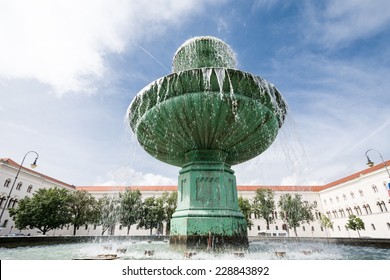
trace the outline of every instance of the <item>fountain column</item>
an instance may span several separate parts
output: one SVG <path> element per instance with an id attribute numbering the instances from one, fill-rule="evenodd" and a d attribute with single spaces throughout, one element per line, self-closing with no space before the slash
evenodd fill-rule
<path id="1" fill-rule="evenodd" d="M 182 167 L 179 177 L 178 188 L 178 205 L 171 221 L 171 232 L 170 243 L 174 245 L 183 245 L 187 247 L 196 247 L 205 248 L 211 240 L 212 247 L 233 246 L 245 247 L 248 245 L 246 221 L 238 207 L 236 183 L 234 172 L 226 162 L 227 153 L 220 150 L 195 150 L 187 153 L 186 156 L 188 163 Z"/>

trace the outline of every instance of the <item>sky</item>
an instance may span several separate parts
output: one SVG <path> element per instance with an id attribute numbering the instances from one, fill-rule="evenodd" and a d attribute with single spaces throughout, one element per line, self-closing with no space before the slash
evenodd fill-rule
<path id="1" fill-rule="evenodd" d="M 178 47 L 193 36 L 214 36 L 226 42 L 237 55 L 238 69 L 260 76 L 276 86 L 289 106 L 288 116 L 274 143 L 262 154 L 251 160 L 233 167 L 239 185 L 311 185 L 326 184 L 366 168 L 365 152 L 372 148 L 368 155 L 375 163 L 390 159 L 390 1 L 382 0 L 307 1 L 265 0 L 250 1 L 244 0 L 139 0 L 135 1 L 115 0 L 77 0 L 57 1 L 0 0 L 0 158 L 10 158 L 20 164 L 27 151 L 36 151 L 39 155 L 37 171 L 75 186 L 96 185 L 177 185 L 178 168 L 159 161 L 147 154 L 139 145 L 125 119 L 127 108 L 138 92 L 151 82 L 172 72 L 172 58 Z M 34 154 L 28 154 L 25 165 L 34 160 Z"/>

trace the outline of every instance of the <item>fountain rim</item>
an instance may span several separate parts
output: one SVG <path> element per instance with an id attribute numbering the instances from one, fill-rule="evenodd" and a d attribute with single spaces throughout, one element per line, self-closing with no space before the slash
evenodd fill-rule
<path id="1" fill-rule="evenodd" d="M 203 71 L 208 70 L 215 71 L 216 69 L 223 70 L 228 74 L 232 74 L 241 75 L 243 79 L 252 80 L 257 86 L 259 88 L 260 94 L 256 99 L 254 95 L 247 94 L 247 92 L 241 92 L 238 94 L 257 100 L 272 111 L 277 117 L 280 128 L 283 124 L 288 110 L 288 106 L 283 97 L 276 87 L 263 78 L 245 71 L 231 68 L 213 67 L 205 67 L 203 68 L 195 68 L 172 73 L 168 75 L 159 78 L 151 82 L 138 92 L 128 107 L 126 115 L 127 117 L 133 132 L 136 132 L 136 129 L 138 122 L 147 111 L 158 104 L 171 98 L 177 97 L 185 94 L 198 92 L 213 93 L 218 93 L 227 96 L 235 95 L 238 92 L 234 88 L 227 91 L 224 90 L 223 85 L 225 82 L 225 78 L 221 87 L 219 84 L 219 90 L 210 90 L 206 88 L 205 83 L 202 84 L 200 89 L 195 91 L 192 90 L 188 91 L 183 90 L 177 94 L 172 94 L 172 92 L 179 92 L 177 91 L 168 91 L 166 87 L 163 92 L 160 94 L 163 82 L 172 77 L 176 77 L 180 78 L 188 73 L 192 74 L 195 72 L 202 75 L 203 79 Z M 135 114 L 132 112 L 140 111 L 140 105 L 136 105 L 137 102 L 146 98 L 150 101 L 154 100 L 153 95 L 156 91 L 157 88 L 157 94 L 158 94 L 156 102 L 139 114 L 138 113 L 135 121 Z M 268 94 L 269 100 L 263 103 L 260 97 Z M 231 82 L 231 76 L 229 76 L 229 86 L 234 86 Z M 163 95 L 165 98 L 159 101 L 160 95 Z M 273 93 L 274 102 L 272 102 L 271 90 Z M 274 108 L 277 107 L 272 103 L 277 103 L 278 108 Z M 260 88 L 260 83 L 262 84 L 262 88 Z"/>

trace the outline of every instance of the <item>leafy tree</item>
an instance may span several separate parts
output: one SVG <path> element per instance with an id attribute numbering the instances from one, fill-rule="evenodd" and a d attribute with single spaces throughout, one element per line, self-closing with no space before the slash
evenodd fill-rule
<path id="1" fill-rule="evenodd" d="M 365 229 L 365 225 L 361 218 L 358 217 L 354 215 L 350 215 L 348 221 L 346 225 L 347 228 L 358 232 L 359 238 L 360 236 L 359 230 Z"/>
<path id="2" fill-rule="evenodd" d="M 127 234 L 129 234 L 130 229 L 131 225 L 136 224 L 139 220 L 141 215 L 142 205 L 142 195 L 140 191 L 136 190 L 126 189 L 125 193 L 119 193 L 120 209 L 120 216 L 119 220 L 122 225 L 127 227 Z"/>
<path id="3" fill-rule="evenodd" d="M 310 204 L 306 201 L 301 202 L 301 195 L 297 194 L 293 196 L 290 194 L 285 194 L 280 197 L 279 204 L 279 208 L 281 209 L 280 214 L 281 218 L 287 223 L 290 229 L 294 229 L 295 236 L 297 236 L 296 228 L 300 226 L 300 224 L 305 222 L 310 223 L 310 221 L 314 221 L 314 217 L 311 210 L 315 208 L 314 204 Z"/>
<path id="4" fill-rule="evenodd" d="M 250 218 L 252 210 L 251 204 L 250 204 L 249 200 L 240 196 L 238 199 L 238 205 L 241 212 L 244 216 L 247 224 L 247 227 L 250 228 L 253 224 Z"/>
<path id="5" fill-rule="evenodd" d="M 160 229 L 165 218 L 164 211 L 163 203 L 163 199 L 161 197 L 156 199 L 155 197 L 150 197 L 145 199 L 142 205 L 142 213 L 138 224 L 138 228 L 150 229 L 150 235 L 152 235 L 152 232 L 153 228 Z"/>
<path id="6" fill-rule="evenodd" d="M 69 206 L 71 196 L 68 190 L 56 187 L 48 189 L 40 189 L 30 197 L 26 197 L 20 200 L 18 205 L 16 208 L 10 209 L 10 214 L 14 221 L 15 225 L 18 229 L 35 228 L 39 229 L 44 236 L 49 231 L 60 227 L 70 223 L 71 221 L 71 214 Z"/>
<path id="7" fill-rule="evenodd" d="M 333 222 L 330 220 L 331 219 L 323 214 L 321 214 L 320 221 L 321 225 L 325 228 L 327 236 L 328 236 L 328 233 L 327 228 L 332 228 L 333 226 Z"/>
<path id="8" fill-rule="evenodd" d="M 70 194 L 70 198 L 69 205 L 71 213 L 71 224 L 73 224 L 73 235 L 76 235 L 76 231 L 79 226 L 86 224 L 93 221 L 94 215 L 93 213 L 96 202 L 96 199 L 89 193 L 85 191 L 76 191 Z"/>
<path id="9" fill-rule="evenodd" d="M 164 204 L 164 208 L 165 216 L 164 214 L 166 225 L 166 234 L 169 235 L 170 231 L 170 225 L 173 213 L 175 212 L 177 205 L 177 200 L 178 194 L 177 192 L 173 192 L 169 193 L 168 192 L 164 192 L 162 195 L 162 199 Z"/>
<path id="10" fill-rule="evenodd" d="M 109 197 L 106 195 L 98 199 L 98 201 L 95 210 L 95 221 L 102 226 L 102 236 L 109 229 L 110 229 L 110 233 L 112 236 L 115 226 L 119 219 L 119 209 L 118 202 L 117 198 L 111 197 Z"/>
<path id="11" fill-rule="evenodd" d="M 273 213 L 275 210 L 274 193 L 275 192 L 270 189 L 256 189 L 256 194 L 254 198 L 252 206 L 254 214 L 261 217 L 265 219 L 267 224 L 267 229 L 269 229 L 269 225 L 273 222 L 274 218 Z"/>

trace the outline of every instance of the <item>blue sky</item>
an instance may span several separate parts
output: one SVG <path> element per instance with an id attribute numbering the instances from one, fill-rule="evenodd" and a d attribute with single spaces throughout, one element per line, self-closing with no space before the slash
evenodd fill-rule
<path id="1" fill-rule="evenodd" d="M 171 72 L 172 57 L 179 46 L 190 37 L 208 35 L 218 37 L 230 45 L 237 55 L 239 69 L 261 76 L 278 88 L 289 105 L 289 116 L 273 145 L 265 152 L 254 159 L 234 167 L 238 184 L 286 185 L 327 183 L 365 168 L 365 152 L 372 148 L 380 152 L 386 160 L 390 158 L 390 111 L 390 2 L 386 0 L 304 1 L 261 0 L 163 1 L 35 1 L 1 0 L 0 5 L 0 129 L 0 157 L 9 157 L 20 163 L 26 151 L 35 150 L 40 154 L 38 171 L 74 185 L 138 185 L 175 184 L 179 169 L 156 160 L 144 152 L 137 142 L 125 121 L 126 110 L 134 96 L 147 84 Z M 369 153 L 372 160 L 379 163 L 381 157 L 374 151 Z"/>

